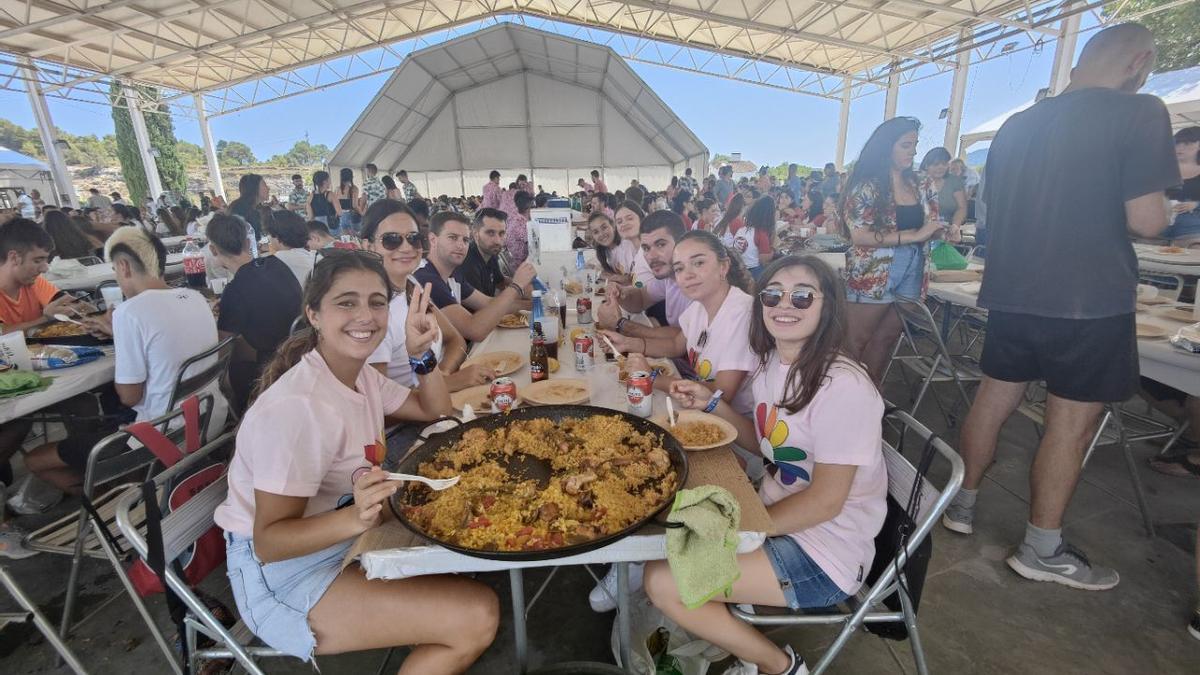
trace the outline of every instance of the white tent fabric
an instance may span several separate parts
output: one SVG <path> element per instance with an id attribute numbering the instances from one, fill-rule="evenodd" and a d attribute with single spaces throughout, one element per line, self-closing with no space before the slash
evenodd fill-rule
<path id="1" fill-rule="evenodd" d="M 56 191 L 49 167 L 45 162 L 0 146 L 0 189 L 20 190 L 27 193 L 36 189 L 47 204 L 57 204 Z M 15 191 L 10 197 L 6 195 L 0 198 L 0 205 L 7 208 L 13 205 L 7 202 L 15 198 Z"/>
<path id="2" fill-rule="evenodd" d="M 1170 114 L 1173 128 L 1178 129 L 1183 127 L 1200 125 L 1200 66 L 1151 75 L 1139 93 L 1158 95 L 1164 101 Z M 973 144 L 991 140 L 1009 117 L 1032 106 L 1035 101 L 1030 100 L 979 125 L 961 136 L 960 152 L 965 154 L 967 148 Z"/>
<path id="3" fill-rule="evenodd" d="M 602 167 L 606 183 L 614 190 L 636 179 L 660 190 L 687 167 L 702 176 L 709 151 L 687 127 L 610 48 L 512 24 L 499 25 L 411 54 L 387 81 L 334 150 L 328 162 L 332 168 L 360 168 L 372 162 L 382 171 L 405 169 L 424 195 L 478 194 L 491 169 L 501 170 L 504 184 L 524 172 L 534 183 L 562 194 L 593 169 Z"/>

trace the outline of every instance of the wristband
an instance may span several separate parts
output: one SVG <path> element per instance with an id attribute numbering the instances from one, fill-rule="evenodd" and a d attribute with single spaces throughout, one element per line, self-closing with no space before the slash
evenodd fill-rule
<path id="1" fill-rule="evenodd" d="M 623 325 L 628 321 L 628 317 L 621 317 L 616 324 L 614 331 L 621 335 Z"/>
<path id="2" fill-rule="evenodd" d="M 717 407 L 722 399 L 723 393 L 724 393 L 721 389 L 717 389 L 703 410 L 704 413 L 712 413 Z"/>
<path id="3" fill-rule="evenodd" d="M 521 300 L 526 299 L 526 294 L 524 290 L 520 285 L 514 283 L 510 286 L 516 290 Z"/>
<path id="4" fill-rule="evenodd" d="M 436 356 L 432 349 L 425 352 L 420 358 L 409 356 L 409 363 L 414 372 L 419 375 L 426 375 L 431 373 L 436 368 L 438 361 Z"/>

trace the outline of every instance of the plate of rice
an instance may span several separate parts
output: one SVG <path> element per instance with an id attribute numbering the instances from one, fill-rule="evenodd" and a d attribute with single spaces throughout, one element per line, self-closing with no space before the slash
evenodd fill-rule
<path id="1" fill-rule="evenodd" d="M 672 428 L 665 414 L 656 416 L 650 420 L 660 426 L 674 437 L 684 449 L 691 451 L 701 451 L 726 446 L 737 440 L 737 430 L 733 425 L 719 416 L 692 410 L 683 410 L 676 413 L 676 425 Z"/>

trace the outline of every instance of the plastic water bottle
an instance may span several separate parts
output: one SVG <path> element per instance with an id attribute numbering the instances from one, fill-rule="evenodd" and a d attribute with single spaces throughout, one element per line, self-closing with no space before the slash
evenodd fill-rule
<path id="1" fill-rule="evenodd" d="M 532 340 L 536 332 L 533 329 L 534 324 L 543 323 L 544 315 L 544 310 L 542 298 L 542 291 L 535 289 L 532 293 L 532 303 L 530 321 L 530 336 Z"/>
<path id="2" fill-rule="evenodd" d="M 577 273 L 582 273 L 586 265 L 583 250 L 581 249 L 576 249 L 576 255 L 575 266 Z"/>

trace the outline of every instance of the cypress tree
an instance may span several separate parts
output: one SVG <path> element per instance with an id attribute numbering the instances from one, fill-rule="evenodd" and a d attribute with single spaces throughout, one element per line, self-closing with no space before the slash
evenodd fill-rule
<path id="1" fill-rule="evenodd" d="M 148 195 L 144 166 L 138 148 L 131 118 L 120 83 L 114 80 L 110 84 L 110 94 L 118 157 L 123 175 L 134 204 L 142 204 Z M 160 104 L 152 109 L 142 112 L 151 146 L 160 152 L 156 160 L 159 178 L 164 190 L 173 190 L 182 195 L 186 193 L 187 179 L 185 167 L 178 154 L 172 119 L 165 104 Z M 144 97 L 143 101 L 157 98 L 157 90 L 150 87 L 135 86 Z"/>

